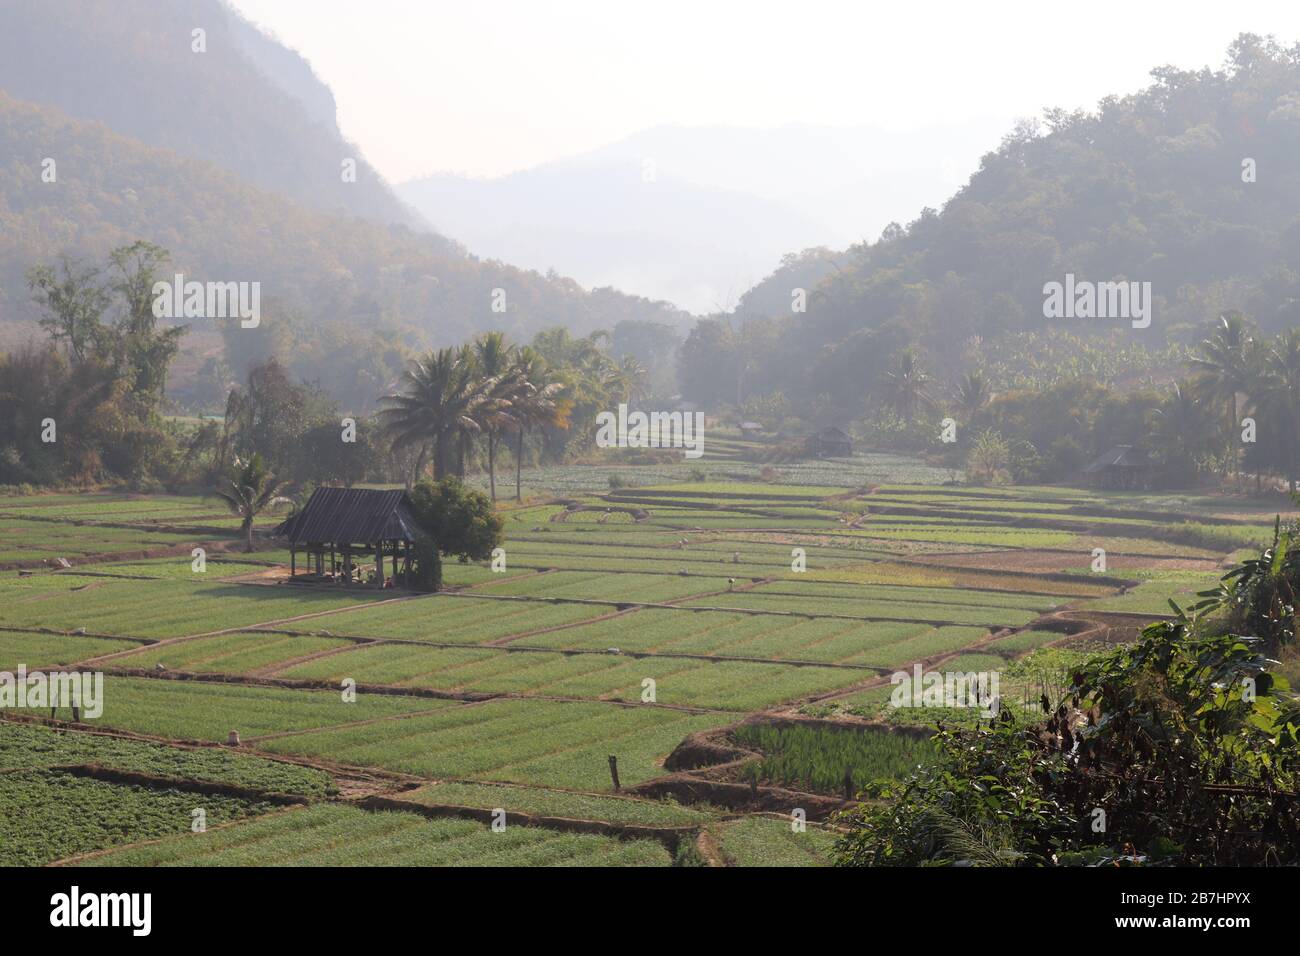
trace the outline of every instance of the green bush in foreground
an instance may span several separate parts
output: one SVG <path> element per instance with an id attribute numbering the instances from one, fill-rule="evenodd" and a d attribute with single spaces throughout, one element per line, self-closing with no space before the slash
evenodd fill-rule
<path id="1" fill-rule="evenodd" d="M 1300 823 L 1300 811 L 1285 793 L 1294 789 L 1300 755 L 1300 712 L 1258 650 L 1259 640 L 1228 635 L 1199 636 L 1185 620 L 1150 625 L 1135 646 L 1118 648 L 1087 663 L 1074 674 L 1073 696 L 1036 723 L 1027 722 L 1008 707 L 991 724 L 937 733 L 938 757 L 900 785 L 879 791 L 886 803 L 855 807 L 840 820 L 852 829 L 835 846 L 839 865 L 1065 865 L 1100 864 L 1255 865 L 1296 863 L 1300 848 L 1292 837 Z"/>

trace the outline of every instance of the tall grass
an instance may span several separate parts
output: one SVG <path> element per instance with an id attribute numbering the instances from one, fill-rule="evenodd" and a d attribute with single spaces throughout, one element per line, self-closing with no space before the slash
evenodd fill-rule
<path id="1" fill-rule="evenodd" d="M 739 744 L 761 752 L 764 756 L 759 762 L 746 765 L 744 778 L 815 792 L 839 795 L 843 793 L 846 771 L 851 775 L 855 793 L 874 780 L 899 778 L 932 756 L 933 748 L 929 741 L 905 734 L 870 728 L 839 728 L 795 725 L 783 726 L 759 723 L 741 726 L 733 735 Z"/>

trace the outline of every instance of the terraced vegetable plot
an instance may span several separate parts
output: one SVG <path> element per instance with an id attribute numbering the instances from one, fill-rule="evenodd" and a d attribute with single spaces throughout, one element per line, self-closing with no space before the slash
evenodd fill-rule
<path id="1" fill-rule="evenodd" d="M 480 784 L 460 782 L 445 782 L 430 785 L 401 796 L 405 800 L 426 804 L 441 804 L 489 809 L 499 808 L 538 816 L 607 821 L 611 823 L 661 827 L 676 827 L 697 825 L 716 819 L 717 814 L 705 808 L 685 806 L 657 801 L 497 784 Z"/>
<path id="2" fill-rule="evenodd" d="M 167 669 L 205 673 L 245 674 L 269 669 L 306 656 L 353 646 L 352 642 L 340 639 L 307 636 L 241 632 L 147 647 L 134 654 L 114 659 L 111 663 L 116 666 L 137 667 L 154 667 L 161 665 Z"/>
<path id="3" fill-rule="evenodd" d="M 433 713 L 380 724 L 374 723 L 268 739 L 259 746 L 268 752 L 323 757 L 352 765 L 377 767 L 432 777 L 463 777 L 597 791 L 612 789 L 606 758 L 611 752 L 618 755 L 621 781 L 625 787 L 649 779 L 658 772 L 658 764 L 688 732 L 726 724 L 726 715 L 701 715 L 654 707 L 624 707 L 600 703 L 506 700 L 445 707 Z"/>
<path id="4" fill-rule="evenodd" d="M 852 670 L 817 667 L 788 667 L 746 662 L 712 662 L 666 657 L 631 659 L 601 654 L 570 655 L 473 648 L 449 649 L 396 644 L 375 644 L 290 667 L 278 673 L 283 677 L 340 680 L 349 677 L 359 682 L 451 691 L 632 701 L 642 700 L 647 681 L 654 681 L 654 702 L 669 705 L 744 711 L 770 706 L 861 682 L 867 674 Z"/>
<path id="5" fill-rule="evenodd" d="M 185 791 L 119 785 L 57 772 L 0 773 L 0 866 L 33 866 L 110 846 L 190 831 L 192 809 L 201 805 L 212 825 L 271 810 L 273 806 L 248 799 L 208 794 L 200 798 Z"/>
<path id="6" fill-rule="evenodd" d="M 225 741 L 232 728 L 246 738 L 378 719 L 450 706 L 447 701 L 362 694 L 353 704 L 343 700 L 341 694 L 330 691 L 299 691 L 276 688 L 190 681 L 109 676 L 105 681 L 103 715 L 95 723 L 104 727 L 165 738 L 214 742 Z"/>
<path id="7" fill-rule="evenodd" d="M 900 717 L 888 708 L 891 672 L 915 667 L 1000 671 L 1014 694 L 1031 686 L 1026 660 L 1069 661 L 1071 633 L 1158 613 L 1213 583 L 1224 552 L 1267 526 L 1259 514 L 1227 501 L 1104 494 L 1065 488 L 973 488 L 897 484 L 899 476 L 939 478 L 922 467 L 881 457 L 777 466 L 781 480 L 761 483 L 742 443 L 731 444 L 724 470 L 699 483 L 672 465 L 662 471 L 678 484 L 608 490 L 608 468 L 564 471 L 573 500 L 506 510 L 507 571 L 450 562 L 443 569 L 450 592 L 431 596 L 283 583 L 287 551 L 212 552 L 203 575 L 193 572 L 187 548 L 204 538 L 155 526 L 231 529 L 230 519 L 199 498 L 79 495 L 0 499 L 0 560 L 107 550 L 138 555 L 165 544 L 182 553 L 0 578 L 1 670 L 39 666 L 107 670 L 99 735 L 0 718 L 0 802 L 63 802 L 33 811 L 17 823 L 62 834 L 13 860 L 33 864 L 106 849 L 86 863 L 185 865 L 399 864 L 667 865 L 676 839 L 652 828 L 685 828 L 708 862 L 736 865 L 818 865 L 826 862 L 834 831 L 812 824 L 800 834 L 781 815 L 741 817 L 705 803 L 678 805 L 671 797 L 711 794 L 707 766 L 724 758 L 698 743 L 705 739 L 763 754 L 747 768 L 756 785 L 834 802 L 845 785 L 900 774 L 925 751 L 915 735 L 862 730 L 861 718 L 912 725 L 935 716 L 921 708 Z M 482 821 L 439 814 L 485 814 L 498 808 L 552 822 L 495 833 Z M 206 835 L 188 832 L 196 785 L 217 787 Z M 649 827 L 657 839 L 571 832 L 575 818 L 606 828 Z M 1113 561 L 1104 575 L 1090 571 L 1093 547 L 1105 547 Z M 92 763 L 122 778 L 96 779 L 64 770 Z M 828 718 L 810 728 L 771 729 L 798 715 Z M 310 805 L 286 809 L 266 797 L 289 792 Z M 367 794 L 398 801 L 344 805 Z M 751 713 L 764 718 L 730 736 Z M 733 787 L 751 780 L 724 769 Z"/>
<path id="8" fill-rule="evenodd" d="M 370 603 L 389 596 L 356 588 L 346 593 L 287 586 L 276 587 L 187 580 L 126 580 L 61 573 L 22 578 L 0 578 L 0 625 L 12 627 L 41 627 L 153 638 L 176 637 L 298 617 Z"/>
<path id="9" fill-rule="evenodd" d="M 162 744 L 107 735 L 63 733 L 41 725 L 4 722 L 0 724 L 0 771 L 44 769 L 80 764 L 93 764 L 114 769 L 149 774 L 160 777 L 220 783 L 270 792 L 322 797 L 334 791 L 330 774 L 316 769 L 215 748 L 183 749 Z"/>
<path id="10" fill-rule="evenodd" d="M 604 836 L 564 833 L 533 827 L 510 827 L 498 834 L 479 823 L 462 820 L 427 820 L 407 812 L 370 812 L 338 805 L 321 805 L 299 810 L 289 810 L 237 825 L 106 854 L 85 861 L 92 866 L 342 866 L 355 865 L 418 866 L 667 866 L 671 859 L 662 845 L 652 840 L 622 841 Z"/>
<path id="11" fill-rule="evenodd" d="M 22 664 L 30 670 L 58 665 L 66 665 L 89 658 L 142 646 L 137 641 L 108 639 L 71 635 L 0 631 L 0 670 L 14 672 Z"/>

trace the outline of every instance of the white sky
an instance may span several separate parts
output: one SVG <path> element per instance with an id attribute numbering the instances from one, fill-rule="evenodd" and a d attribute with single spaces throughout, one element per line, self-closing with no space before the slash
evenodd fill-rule
<path id="1" fill-rule="evenodd" d="M 988 118 L 1006 124 L 1050 106 L 1091 107 L 1105 94 L 1131 92 L 1145 85 L 1150 67 L 1166 63 L 1186 68 L 1220 65 L 1229 42 L 1238 32 L 1273 33 L 1290 45 L 1300 39 L 1300 1 L 1270 0 L 1234 4 L 1204 0 L 1094 0 L 1084 3 L 1049 0 L 888 0 L 453 0 L 228 0 L 232 5 L 305 56 L 336 95 L 341 130 L 393 182 L 443 170 L 490 177 L 592 149 L 658 123 L 775 127 L 795 122 L 903 129 Z"/>

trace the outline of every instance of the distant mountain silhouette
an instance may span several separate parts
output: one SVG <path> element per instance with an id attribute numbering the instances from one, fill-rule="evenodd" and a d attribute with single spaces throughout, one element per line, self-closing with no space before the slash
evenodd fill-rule
<path id="1" fill-rule="evenodd" d="M 792 126 L 775 129 L 662 126 L 590 152 L 491 180 L 439 174 L 397 185 L 397 192 L 439 230 L 457 237 L 473 251 L 536 268 L 555 268 L 588 284 L 608 284 L 675 303 L 698 313 L 731 309 L 743 292 L 777 267 L 784 252 L 809 246 L 842 245 L 874 236 L 893 219 L 911 218 L 925 205 L 946 199 L 997 137 L 985 123 L 962 128 L 893 134 L 865 127 Z"/>

